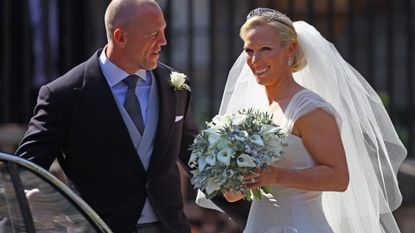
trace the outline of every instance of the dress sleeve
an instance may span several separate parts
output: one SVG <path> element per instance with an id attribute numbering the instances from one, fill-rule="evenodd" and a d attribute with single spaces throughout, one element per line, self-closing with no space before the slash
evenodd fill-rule
<path id="1" fill-rule="evenodd" d="M 285 126 L 290 134 L 296 121 L 301 117 L 319 108 L 334 116 L 340 129 L 341 126 L 341 120 L 339 115 L 332 105 L 326 101 L 321 97 L 315 93 L 306 89 L 301 91 L 295 95 L 287 106 L 286 110 L 284 111 L 286 119 Z"/>

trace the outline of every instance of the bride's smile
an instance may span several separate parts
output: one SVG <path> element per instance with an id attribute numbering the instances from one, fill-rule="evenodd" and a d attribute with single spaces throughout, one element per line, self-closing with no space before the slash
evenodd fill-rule
<path id="1" fill-rule="evenodd" d="M 260 69 L 262 68 L 257 68 L 254 70 L 254 74 L 257 76 L 259 76 L 265 73 L 269 70 L 269 66 L 264 68 Z"/>

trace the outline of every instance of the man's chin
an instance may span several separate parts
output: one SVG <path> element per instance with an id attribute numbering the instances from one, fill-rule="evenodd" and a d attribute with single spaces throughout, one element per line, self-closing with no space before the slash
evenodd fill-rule
<path id="1" fill-rule="evenodd" d="M 157 61 L 155 64 L 151 66 L 149 70 L 153 70 L 157 68 L 158 64 Z"/>
<path id="2" fill-rule="evenodd" d="M 155 62 L 149 63 L 144 66 L 140 66 L 143 67 L 140 69 L 148 70 L 152 70 L 156 69 L 158 65 L 157 61 Z"/>
<path id="3" fill-rule="evenodd" d="M 148 70 L 152 70 L 157 68 L 158 64 L 158 59 L 153 59 L 148 63 L 147 68 L 148 66 Z"/>

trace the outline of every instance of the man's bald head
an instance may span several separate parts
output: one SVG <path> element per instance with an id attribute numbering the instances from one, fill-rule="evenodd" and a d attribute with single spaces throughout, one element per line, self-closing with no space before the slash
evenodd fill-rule
<path id="1" fill-rule="evenodd" d="M 152 7 L 160 9 L 159 5 L 153 0 L 112 0 L 110 4 L 109 4 L 105 13 L 105 26 L 106 30 L 107 38 L 109 42 L 113 40 L 114 32 L 117 27 L 127 27 L 131 24 L 137 24 L 137 15 L 139 15 L 140 11 L 148 7 Z"/>

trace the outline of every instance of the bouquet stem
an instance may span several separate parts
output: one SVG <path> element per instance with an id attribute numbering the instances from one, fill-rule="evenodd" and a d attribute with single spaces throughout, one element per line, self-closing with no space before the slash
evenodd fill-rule
<path id="1" fill-rule="evenodd" d="M 259 200 L 262 199 L 262 192 L 267 193 L 269 193 L 269 188 L 268 186 L 264 186 L 262 187 L 253 189 L 249 189 L 245 190 L 245 199 L 249 201 L 253 199 L 255 200 Z"/>

